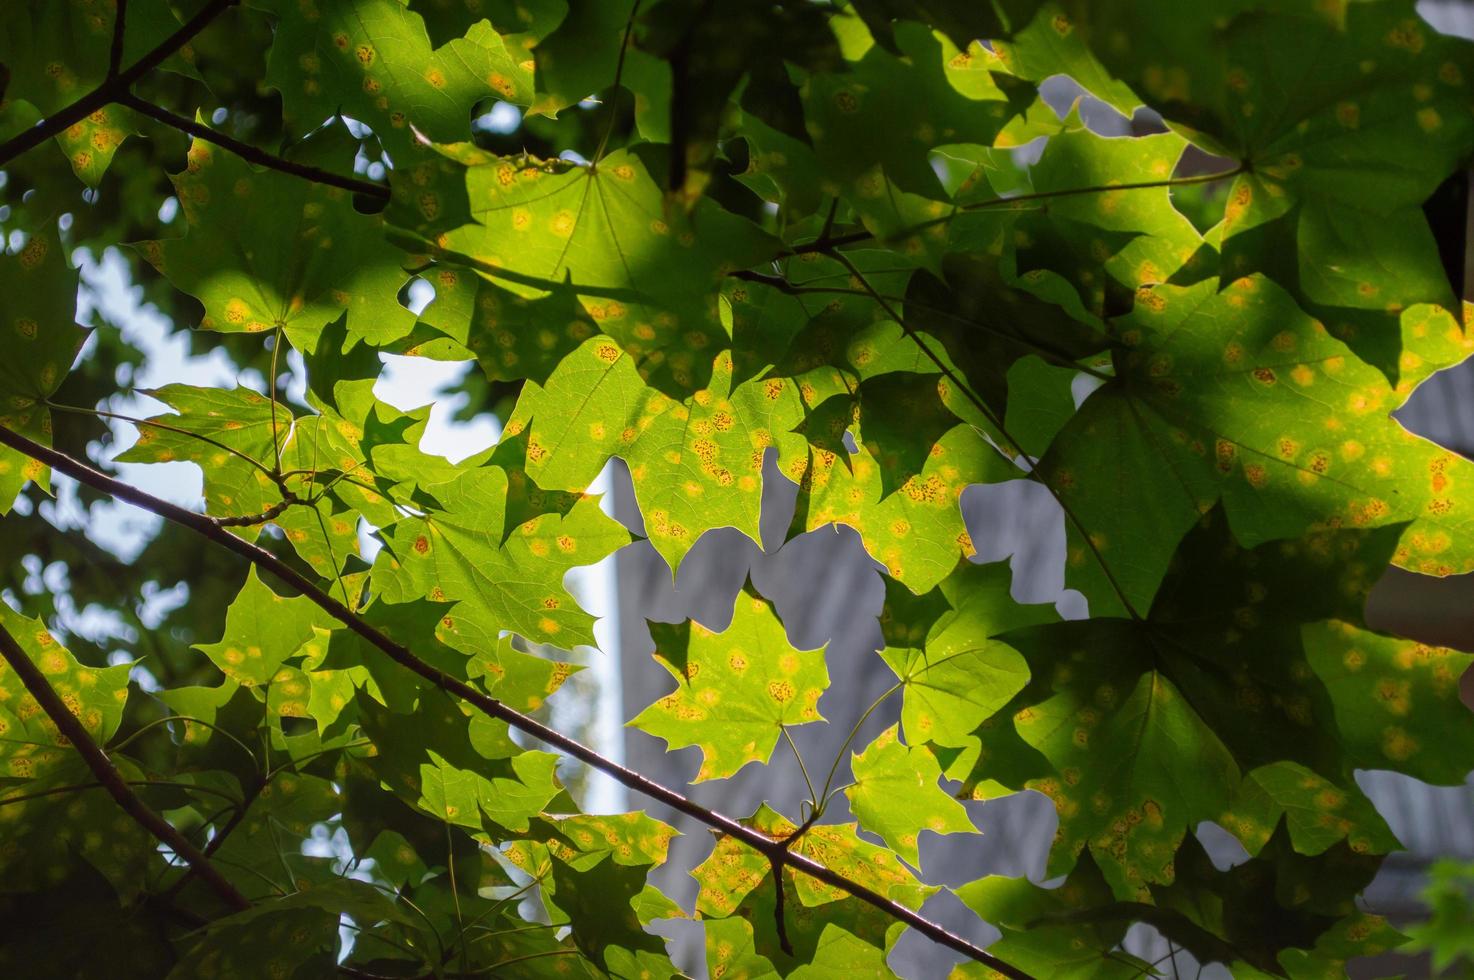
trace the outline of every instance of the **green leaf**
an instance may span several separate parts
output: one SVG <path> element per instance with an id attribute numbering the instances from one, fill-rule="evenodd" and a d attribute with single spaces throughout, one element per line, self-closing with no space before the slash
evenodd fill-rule
<path id="1" fill-rule="evenodd" d="M 207 655 L 228 678 L 245 686 L 262 685 L 270 681 L 285 661 L 298 654 L 302 647 L 314 638 L 314 626 L 330 629 L 336 625 L 306 596 L 287 598 L 277 594 L 259 578 L 253 565 L 243 587 L 229 607 L 223 636 L 219 641 L 208 644 L 196 644 L 196 648 Z"/>
<path id="2" fill-rule="evenodd" d="M 513 291 L 531 298 L 548 294 L 566 283 L 598 326 L 636 359 L 641 375 L 668 392 L 682 394 L 705 387 L 724 333 L 716 308 L 719 279 L 732 269 L 750 266 L 772 256 L 776 243 L 750 222 L 705 201 L 689 215 L 669 208 L 641 153 L 617 150 L 592 165 L 563 167 L 557 172 L 519 166 L 516 160 L 484 154 L 466 177 L 476 223 L 448 234 L 443 247 L 475 260 L 477 269 Z"/>
<path id="3" fill-rule="evenodd" d="M 1098 977 L 1127 979 L 1144 975 L 1151 967 L 1133 956 L 1115 951 L 1125 935 L 1128 922 L 1102 916 L 1098 922 L 1076 913 L 1111 903 L 1111 890 L 1094 863 L 1084 859 L 1061 887 L 1044 888 L 1023 879 L 989 875 L 955 889 L 958 898 L 986 921 L 998 927 L 1004 934 L 988 951 L 1029 974 L 1082 980 Z M 984 974 L 969 966 L 951 974 L 958 979 Z"/>
<path id="4" fill-rule="evenodd" d="M 837 192 L 864 212 L 864 200 L 883 196 L 888 180 L 902 191 L 941 200 L 943 191 L 928 161 L 928 152 L 938 145 L 967 143 L 990 144 L 1021 106 L 1010 98 L 1022 94 L 1007 76 L 990 70 L 991 55 L 979 46 L 963 51 L 918 23 L 903 22 L 894 29 L 899 56 L 888 52 L 846 23 L 841 41 L 851 65 L 846 73 L 814 73 L 802 88 L 807 126 L 821 167 Z"/>
<path id="5" fill-rule="evenodd" d="M 78 275 L 70 266 L 60 241 L 52 234 L 35 234 L 21 247 L 0 254 L 0 290 L 8 297 L 4 314 L 0 314 L 0 342 L 10 355 L 0 360 L 0 424 L 46 445 L 51 445 L 51 414 L 44 404 L 62 384 L 86 336 L 74 323 Z M 49 492 L 49 468 L 8 447 L 0 447 L 0 516 L 8 512 L 25 483 L 35 481 L 42 490 Z"/>
<path id="6" fill-rule="evenodd" d="M 282 328 L 298 349 L 313 352 L 324 329 L 347 312 L 350 336 L 379 346 L 406 333 L 414 317 L 398 303 L 398 292 L 409 277 L 402 269 L 403 254 L 383 240 L 380 219 L 356 213 L 344 189 L 310 182 L 276 170 L 259 171 L 225 151 L 199 140 L 191 144 L 187 168 L 171 178 L 189 228 L 186 236 L 140 243 L 138 249 L 175 287 L 197 298 L 206 307 L 200 326 L 227 333 L 258 333 Z"/>
<path id="7" fill-rule="evenodd" d="M 1474 660 L 1474 655 L 1365 630 L 1345 621 L 1310 624 L 1301 629 L 1310 665 L 1328 690 L 1341 740 L 1346 748 L 1348 767 L 1398 770 L 1428 782 L 1449 785 L 1461 783 L 1474 762 L 1474 717 L 1459 696 L 1459 681 Z"/>
<path id="8" fill-rule="evenodd" d="M 471 272 L 443 266 L 432 276 L 437 296 L 420 321 L 459 341 L 475 357 L 489 381 L 510 381 L 525 378 L 543 386 L 568 354 L 600 330 L 569 288 L 559 287 L 540 299 L 523 297 Z"/>
<path id="9" fill-rule="evenodd" d="M 1114 355 L 1116 378 L 1094 392 L 1056 438 L 1041 469 L 1082 524 L 1090 544 L 1072 523 L 1066 581 L 1086 594 L 1096 614 L 1123 611 L 1123 597 L 1139 610 L 1149 605 L 1177 539 L 1221 498 L 1237 539 L 1247 545 L 1296 536 L 1318 526 L 1376 527 L 1410 520 L 1396 563 L 1432 574 L 1449 574 L 1474 567 L 1462 493 L 1466 461 L 1408 433 L 1386 415 L 1407 397 L 1296 308 L 1282 289 L 1258 276 L 1239 280 L 1221 293 L 1211 281 L 1187 287 L 1159 286 L 1144 292 L 1132 314 L 1113 324 L 1123 348 Z M 1453 322 L 1428 314 L 1424 347 L 1430 362 L 1447 365 L 1463 358 L 1467 342 Z M 1103 484 L 1121 488 L 1122 497 L 1098 493 Z"/>
<path id="10" fill-rule="evenodd" d="M 435 142 L 455 142 L 469 138 L 471 109 L 483 99 L 498 99 L 526 106 L 531 98 L 531 66 L 521 52 L 512 52 L 488 22 L 474 23 L 466 35 L 433 49 L 421 16 L 395 0 L 316 0 L 307 6 L 291 0 L 252 0 L 279 18 L 265 79 L 281 92 L 286 119 L 302 133 L 340 112 L 369 125 L 392 157 L 405 153 L 413 145 L 415 129 Z"/>
<path id="11" fill-rule="evenodd" d="M 695 781 L 731 777 L 750 762 L 768 762 L 783 727 L 822 721 L 816 704 L 830 682 L 822 648 L 806 651 L 794 649 L 771 605 L 753 593 L 738 595 L 730 626 L 717 633 L 693 621 L 688 624 L 689 637 L 680 637 L 681 651 L 677 656 L 657 650 L 655 656 L 677 681 L 676 689 L 641 712 L 629 724 L 666 741 L 671 750 L 693 745 L 701 747 L 703 761 Z"/>
<path id="12" fill-rule="evenodd" d="M 999 58 L 1014 75 L 1037 82 L 1057 74 L 1065 74 L 1129 119 L 1142 100 L 1126 85 L 1112 79 L 1092 53 L 1076 24 L 1066 12 L 1073 5 L 1050 2 L 1040 5 L 1035 16 L 1010 39 L 993 41 L 993 47 Z"/>
<path id="13" fill-rule="evenodd" d="M 367 762 L 390 789 L 430 817 L 480 833 L 488 820 L 514 831 L 526 830 L 530 818 L 541 811 L 559 790 L 554 775 L 555 757 L 545 752 L 525 751 L 510 758 L 489 759 L 477 749 L 474 726 L 451 698 L 437 692 L 423 695 L 416 714 L 394 713 L 360 692 L 356 699 L 364 730 L 380 747 L 380 754 Z"/>
<path id="14" fill-rule="evenodd" d="M 273 902 L 213 922 L 207 932 L 193 943 L 168 976 L 172 979 L 236 973 L 243 975 L 277 975 L 290 980 L 309 980 L 332 970 L 337 943 L 338 914 L 328 908 L 304 906 L 300 903 L 292 903 L 280 908 Z"/>
<path id="15" fill-rule="evenodd" d="M 940 767 L 932 753 L 922 746 L 907 747 L 900 742 L 897 727 L 892 726 L 875 739 L 864 751 L 855 755 L 852 761 L 854 783 L 844 791 L 861 826 L 879 835 L 895 852 L 914 866 L 921 866 L 917 838 L 920 829 L 944 834 L 977 832 L 962 806 L 939 787 Z"/>
<path id="16" fill-rule="evenodd" d="M 572 939 L 595 963 L 608 964 L 611 951 L 616 949 L 638 952 L 660 952 L 665 948 L 662 939 L 644 931 L 634 904 L 644 890 L 647 874 L 645 867 L 625 865 L 609 857 L 589 866 L 573 867 L 559 860 L 553 861 L 552 874 L 559 909 L 566 915 L 572 929 Z"/>
<path id="17" fill-rule="evenodd" d="M 464 607 L 468 612 L 535 642 L 551 642 L 569 648 L 577 644 L 593 644 L 592 617 L 582 611 L 562 584 L 570 568 L 596 563 L 629 541 L 627 532 L 601 511 L 594 497 L 582 498 L 563 517 L 551 512 L 511 525 L 520 514 L 508 515 L 509 473 L 499 466 L 477 466 L 461 470 L 456 479 L 424 488 L 440 505 L 423 516 L 402 518 L 386 541 L 393 558 L 375 563 L 372 582 L 388 602 L 400 603 L 424 596 L 438 602 L 454 602 L 453 617 Z"/>
<path id="18" fill-rule="evenodd" d="M 10 634 L 94 740 L 105 744 L 119 728 L 128 694 L 129 663 L 100 669 L 79 663 L 47 629 L 41 620 L 24 617 L 0 600 L 0 627 Z M 31 780 L 57 770 L 76 759 L 68 743 L 9 666 L 0 662 L 0 771 L 5 779 Z"/>
<path id="19" fill-rule="evenodd" d="M 1029 668 L 1017 651 L 992 637 L 1011 629 L 1055 621 L 1053 610 L 1047 606 L 1023 606 L 1010 599 L 1011 574 L 1004 564 L 975 565 L 965 560 L 933 590 L 918 599 L 898 586 L 889 586 L 881 620 L 885 645 L 879 655 L 896 675 L 904 698 L 901 719 L 909 741 L 965 749 L 975 745 L 974 731 L 1023 689 L 1029 678 Z"/>
<path id="20" fill-rule="evenodd" d="M 199 465 L 203 475 L 207 511 L 220 516 L 256 516 L 281 500 L 281 490 L 271 477 L 276 467 L 276 446 L 283 444 L 291 433 L 292 417 L 288 409 L 247 388 L 217 389 L 174 384 L 161 389 L 142 392 L 164 403 L 174 414 L 157 414 L 138 426 L 138 437 L 134 444 L 116 458 L 119 462 L 154 463 L 187 461 Z"/>

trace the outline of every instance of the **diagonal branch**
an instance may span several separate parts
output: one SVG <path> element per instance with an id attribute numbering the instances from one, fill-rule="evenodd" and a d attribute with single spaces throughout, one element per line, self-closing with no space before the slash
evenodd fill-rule
<path id="1" fill-rule="evenodd" d="M 482 712 L 614 778 L 623 785 L 748 846 L 776 864 L 782 864 L 863 901 L 941 945 L 981 963 L 1010 980 L 1033 980 L 1031 975 L 1007 963 L 911 909 L 803 855 L 790 851 L 785 840 L 777 841 L 725 815 L 698 804 L 682 794 L 612 760 L 420 659 L 408 648 L 396 642 L 271 553 L 220 528 L 212 518 L 179 507 L 101 473 L 63 453 L 40 444 L 5 427 L 0 427 L 0 445 L 8 446 L 88 486 L 188 528 L 274 574 L 398 664 Z"/>
<path id="2" fill-rule="evenodd" d="M 317 167 L 296 162 L 274 155 L 189 118 L 158 106 L 129 92 L 118 95 L 117 102 L 139 113 L 196 138 L 220 146 L 249 162 L 317 183 L 336 187 L 381 201 L 388 201 L 390 194 L 389 187 L 377 183 L 345 176 Z"/>
<path id="3" fill-rule="evenodd" d="M 136 795 L 101 747 L 93 739 L 78 718 L 74 716 L 34 663 L 11 634 L 0 625 L 0 654 L 59 731 L 76 750 L 98 781 L 130 817 L 189 864 L 192 871 L 211 886 L 226 903 L 237 911 L 251 907 L 250 901 L 209 862 L 208 858 L 175 828 Z"/>
<path id="4" fill-rule="evenodd" d="M 198 13 L 141 59 L 78 100 L 0 145 L 0 166 L 64 131 L 69 127 L 117 100 L 130 89 L 132 85 L 186 45 L 224 10 L 237 4 L 240 0 L 210 0 Z"/>

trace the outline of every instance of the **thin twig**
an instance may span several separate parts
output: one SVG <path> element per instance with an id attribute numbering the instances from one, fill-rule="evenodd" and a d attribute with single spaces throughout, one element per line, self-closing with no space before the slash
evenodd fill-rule
<path id="1" fill-rule="evenodd" d="M 415 656 L 407 647 L 397 643 L 276 556 L 216 526 L 211 519 L 168 502 L 101 473 L 71 457 L 0 426 L 0 443 L 43 463 L 81 483 L 188 528 L 259 566 L 302 594 L 399 665 L 482 712 L 606 774 L 623 785 L 732 838 L 767 857 L 863 901 L 941 945 L 988 966 L 1010 980 L 1032 980 L 1031 975 L 1007 963 L 910 908 L 807 857 L 789 852 L 784 841 L 776 841 L 732 818 L 701 805 L 670 788 L 624 766 Z"/>
<path id="2" fill-rule="evenodd" d="M 100 783 L 126 813 L 153 836 L 186 862 L 232 909 L 245 910 L 252 904 L 180 831 L 144 803 L 134 792 L 101 747 L 96 743 L 78 718 L 74 716 L 27 653 L 4 627 L 0 625 L 0 653 L 37 703 L 76 751 Z"/>
<path id="3" fill-rule="evenodd" d="M 189 118 L 170 111 L 130 93 L 119 94 L 117 101 L 139 113 L 196 138 L 219 146 L 252 163 L 317 183 L 335 187 L 383 201 L 388 201 L 390 194 L 389 188 L 382 184 L 340 175 L 321 168 L 296 162 L 274 155 Z"/>
<path id="4" fill-rule="evenodd" d="M 81 98 L 0 145 L 0 166 L 64 131 L 69 127 L 117 100 L 136 82 L 186 45 L 224 10 L 237 4 L 240 0 L 211 0 L 187 22 L 141 59 Z"/>
<path id="5" fill-rule="evenodd" d="M 215 855 L 234 831 L 243 821 L 254 802 L 269 783 L 271 777 L 268 775 L 259 776 L 245 791 L 243 799 L 229 819 L 207 843 L 201 853 L 207 860 Z M 161 895 L 164 899 L 172 903 L 196 873 L 196 866 L 192 866 Z"/>
<path id="6" fill-rule="evenodd" d="M 972 319 L 939 307 L 903 297 L 881 294 L 888 300 L 907 304 L 908 308 L 924 311 L 989 333 L 1009 343 L 1029 349 L 1048 362 L 1064 369 L 1079 371 L 1105 382 L 1115 378 L 1059 351 L 1021 335 L 1009 333 L 981 320 Z M 806 294 L 832 294 L 872 297 L 866 290 L 837 286 L 823 286 L 806 283 L 793 283 L 781 276 L 765 274 L 750 270 L 737 270 L 728 274 L 730 278 L 760 284 L 796 298 Z"/>
<path id="7" fill-rule="evenodd" d="M 229 517 L 212 517 L 210 518 L 218 527 L 247 527 L 260 525 L 272 521 L 292 505 L 301 502 L 294 497 L 287 497 L 258 514 Z"/>
<path id="8" fill-rule="evenodd" d="M 179 781 L 142 779 L 144 780 L 125 780 L 126 785 L 149 788 L 172 788 L 198 791 L 204 794 L 227 800 L 233 806 L 239 806 L 240 802 L 222 791 L 210 787 Z M 44 790 L 10 796 L 0 797 L 0 807 L 71 792 L 79 792 L 97 788 L 104 788 L 100 781 L 52 787 Z"/>
<path id="9" fill-rule="evenodd" d="M 1206 174 L 1114 185 L 1096 185 L 1035 192 L 974 202 L 956 207 L 948 214 L 912 225 L 883 237 L 867 230 L 863 230 L 831 238 L 822 237 L 811 242 L 795 246 L 782 253 L 783 257 L 815 253 L 829 253 L 834 249 L 871 240 L 884 244 L 900 241 L 933 227 L 948 223 L 958 215 L 976 211 L 1010 207 L 1035 201 L 1097 193 L 1174 187 L 1211 182 L 1231 178 L 1247 171 L 1247 163 L 1242 163 L 1229 170 Z"/>

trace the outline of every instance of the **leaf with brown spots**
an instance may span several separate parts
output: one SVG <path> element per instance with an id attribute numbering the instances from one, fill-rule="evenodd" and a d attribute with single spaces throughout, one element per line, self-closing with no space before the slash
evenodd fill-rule
<path id="1" fill-rule="evenodd" d="M 314 636 L 314 627 L 330 629 L 338 625 L 305 596 L 287 598 L 277 594 L 259 578 L 253 565 L 242 588 L 228 609 L 223 637 L 215 643 L 197 645 L 230 679 L 247 686 L 262 685 L 270 682 L 284 662 L 297 654 Z"/>
<path id="2" fill-rule="evenodd" d="M 1268 765 L 1291 763 L 1313 773 L 1343 800 L 1352 799 L 1352 762 L 1326 687 L 1313 671 L 1301 638 L 1301 624 L 1359 616 L 1378 569 L 1384 567 L 1400 528 L 1328 532 L 1292 542 L 1272 542 L 1251 550 L 1234 543 L 1220 511 L 1214 511 L 1181 544 L 1170 575 L 1144 620 L 1100 618 L 1055 623 L 1004 633 L 1003 638 L 1023 655 L 1034 677 L 1006 709 L 1013 730 L 1048 766 L 1023 773 L 1022 785 L 1051 797 L 1061 818 L 1050 860 L 1051 873 L 1066 873 L 1085 848 L 1122 901 L 1146 901 L 1147 889 L 1174 879 L 1172 856 L 1186 831 L 1203 820 L 1216 820 L 1253 850 L 1261 845 L 1284 809 L 1267 809 L 1260 795 L 1241 789 L 1241 775 Z M 972 781 L 1003 776 L 984 751 Z M 1361 844 L 1385 841 L 1372 826 L 1353 835 Z M 985 748 L 1008 752 L 1008 741 L 984 734 Z"/>
<path id="3" fill-rule="evenodd" d="M 1459 696 L 1461 679 L 1474 661 L 1474 655 L 1362 629 L 1350 622 L 1334 621 L 1306 625 L 1302 631 L 1309 663 L 1329 692 L 1339 734 L 1345 746 L 1348 766 L 1370 769 L 1393 769 L 1424 781 L 1444 785 L 1460 784 L 1474 765 L 1474 717 Z"/>
<path id="4" fill-rule="evenodd" d="M 41 620 L 25 617 L 13 610 L 8 603 L 0 599 L 0 627 L 10 634 L 46 677 L 48 683 L 96 741 L 105 744 L 119 727 L 128 693 L 129 663 L 100 669 L 82 664 L 52 636 Z M 11 669 L 0 662 L 0 773 L 6 782 L 36 779 L 76 759 L 74 752 Z"/>
<path id="5" fill-rule="evenodd" d="M 732 384 L 729 351 L 716 357 L 709 386 L 678 401 L 644 385 L 631 358 L 609 337 L 594 337 L 570 354 L 542 387 L 527 386 L 508 424 L 508 436 L 518 436 L 530 422 L 526 473 L 541 486 L 571 489 L 587 487 L 612 455 L 627 461 L 647 536 L 675 574 L 700 535 L 715 527 L 734 527 L 758 542 L 765 454 L 772 448 L 786 463 L 803 462 L 803 438 L 791 432 L 802 416 L 797 386 L 782 377 Z"/>
<path id="6" fill-rule="evenodd" d="M 508 512 L 510 472 L 495 464 L 462 468 L 454 480 L 421 488 L 436 504 L 421 516 L 404 516 L 385 537 L 390 554 L 374 565 L 372 583 L 386 602 L 401 603 L 423 598 L 452 603 L 451 616 L 465 603 L 477 616 L 535 642 L 545 642 L 566 648 L 593 643 L 593 618 L 583 611 L 563 586 L 564 575 L 574 567 L 596 563 L 630 540 L 628 532 L 601 511 L 597 497 L 585 496 L 564 514 L 546 513 L 514 524 L 520 515 Z"/>
<path id="7" fill-rule="evenodd" d="M 246 388 L 216 389 L 177 384 L 143 392 L 173 410 L 149 417 L 152 424 L 139 425 L 137 441 L 117 457 L 118 462 L 135 463 L 191 462 L 199 466 L 203 476 L 207 512 L 217 516 L 255 516 L 282 500 L 281 490 L 270 477 L 276 458 L 272 441 L 284 446 L 292 432 L 292 414 L 286 407 Z M 250 535 L 257 529 L 248 527 L 241 530 Z"/>
<path id="8" fill-rule="evenodd" d="M 4 93 L 6 103 L 29 104 L 40 116 L 49 118 L 104 83 L 114 29 L 115 5 L 94 0 L 24 0 L 13 6 L 0 25 L 0 63 L 6 67 Z M 89 187 L 96 188 L 124 139 L 135 134 L 133 112 L 115 104 L 100 106 L 55 136 L 75 175 Z M 127 6 L 127 22 L 122 53 L 123 66 L 135 63 L 181 26 L 166 0 L 135 0 Z M 161 67 L 172 72 L 199 77 L 184 51 L 165 60 Z"/>
<path id="9" fill-rule="evenodd" d="M 1185 8 L 1168 0 L 1071 4 L 1071 24 L 1109 74 L 1085 79 L 1037 46 L 1030 78 L 1066 70 L 1092 88 L 1104 82 L 1113 93 L 1123 81 L 1178 131 L 1209 152 L 1245 163 L 1222 204 L 1222 283 L 1260 272 L 1272 279 L 1332 333 L 1393 382 L 1427 376 L 1416 360 L 1402 363 L 1415 335 L 1407 313 L 1422 304 L 1437 304 L 1440 318 L 1451 319 L 1459 308 L 1423 207 L 1443 182 L 1466 166 L 1474 125 L 1469 109 L 1474 44 L 1436 31 L 1407 0 L 1342 4 L 1245 5 L 1230 14 L 1212 5 Z"/>
<path id="10" fill-rule="evenodd" d="M 559 291 L 575 293 L 588 316 L 632 358 L 642 378 L 669 395 L 683 396 L 708 385 L 714 356 L 727 344 L 717 299 L 724 274 L 762 262 L 776 253 L 777 243 L 753 223 L 703 199 L 690 215 L 669 204 L 638 149 L 612 152 L 597 163 L 550 170 L 521 166 L 519 160 L 482 153 L 466 178 L 475 222 L 451 232 L 436 243 L 456 254 L 443 256 L 446 262 L 471 257 L 477 270 L 510 291 L 534 299 Z"/>
<path id="11" fill-rule="evenodd" d="M 299 134 L 309 132 L 339 112 L 370 125 L 391 155 L 407 154 L 415 141 L 416 129 L 432 142 L 453 143 L 470 139 L 471 110 L 484 99 L 497 99 L 524 106 L 531 102 L 532 63 L 523 53 L 510 50 L 503 38 L 485 21 L 474 22 L 465 35 L 433 49 L 421 15 L 392 0 L 252 0 L 280 18 L 266 68 L 266 80 L 281 92 L 285 116 Z"/>
<path id="12" fill-rule="evenodd" d="M 192 142 L 186 169 L 171 178 L 189 229 L 186 236 L 139 243 L 134 247 L 177 288 L 197 298 L 206 308 L 200 327 L 228 333 L 260 333 L 282 328 L 299 351 L 313 353 L 324 329 L 346 313 L 350 338 L 380 346 L 409 333 L 415 317 L 398 303 L 398 293 L 409 277 L 401 268 L 405 256 L 385 241 L 381 219 L 355 212 L 348 190 L 309 182 L 275 170 L 258 171 L 240 159 L 206 142 Z"/>
<path id="13" fill-rule="evenodd" d="M 1128 603 L 1139 612 L 1149 605 L 1179 539 L 1221 499 L 1236 538 L 1247 547 L 1324 528 L 1367 528 L 1407 523 L 1395 561 L 1406 568 L 1440 576 L 1474 570 L 1474 464 L 1404 430 L 1389 414 L 1405 402 L 1412 385 L 1389 386 L 1385 378 L 1298 308 L 1280 287 L 1258 275 L 1238 280 L 1220 293 L 1215 282 L 1142 289 L 1133 313 L 1112 322 L 1121 347 L 1113 354 L 1115 377 L 1095 391 L 1057 435 L 1040 469 L 1079 521 L 1068 523 L 1067 582 L 1088 596 L 1093 614 L 1120 614 Z M 1446 366 L 1465 357 L 1474 344 L 1451 319 L 1431 318 L 1419 347 L 1433 364 Z"/>
<path id="14" fill-rule="evenodd" d="M 828 932 L 836 927 L 873 950 L 870 955 L 889 951 L 904 930 L 891 918 L 853 897 L 784 867 L 785 895 L 784 919 L 793 955 L 785 954 L 776 929 L 775 893 L 770 862 L 744 845 L 723 836 L 708 858 L 691 872 L 701 888 L 696 899 L 696 912 L 705 919 L 725 922 L 746 920 L 750 930 L 719 925 L 717 948 L 708 947 L 708 957 L 721 964 L 740 954 L 743 941 L 752 941 L 756 953 L 780 968 L 779 975 L 791 975 L 794 969 L 819 957 L 819 945 L 835 938 Z M 909 908 L 919 908 L 938 888 L 920 883 L 911 870 L 891 851 L 859 837 L 856 823 L 813 825 L 794 841 L 791 849 Z M 798 827 L 766 804 L 742 822 L 777 840 L 790 837 Z"/>
<path id="15" fill-rule="evenodd" d="M 0 294 L 6 298 L 0 316 L 0 346 L 8 355 L 0 359 L 0 423 L 46 445 L 51 445 L 51 412 L 43 403 L 60 388 L 88 334 L 75 324 L 78 273 L 70 267 L 65 249 L 54 233 L 36 233 L 19 247 L 0 251 Z M 8 447 L 0 446 L 0 516 L 8 512 L 21 489 L 31 480 L 49 492 L 49 468 Z"/>

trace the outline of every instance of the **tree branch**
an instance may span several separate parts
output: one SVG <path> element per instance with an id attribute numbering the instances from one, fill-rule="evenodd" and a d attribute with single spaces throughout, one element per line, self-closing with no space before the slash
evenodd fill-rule
<path id="1" fill-rule="evenodd" d="M 117 102 L 139 113 L 196 138 L 215 144 L 250 162 L 313 182 L 336 187 L 386 202 L 390 196 L 389 188 L 384 185 L 337 174 L 324 169 L 288 160 L 236 139 L 203 124 L 156 105 L 129 92 L 118 95 Z"/>
<path id="2" fill-rule="evenodd" d="M 421 659 L 385 635 L 276 556 L 218 526 L 212 518 L 179 507 L 101 473 L 63 453 L 40 444 L 7 428 L 0 427 L 0 442 L 84 484 L 192 530 L 274 574 L 398 664 L 484 713 L 614 778 L 624 786 L 731 837 L 767 857 L 863 901 L 945 947 L 983 964 L 1011 980 L 1033 980 L 1031 975 L 1012 966 L 915 911 L 807 857 L 790 851 L 787 845 L 693 801 L 678 792 L 605 757 L 581 743 L 520 712 Z"/>
<path id="3" fill-rule="evenodd" d="M 112 77 L 85 96 L 0 145 L 0 166 L 57 135 L 126 94 L 133 84 L 183 47 L 221 13 L 226 9 L 237 4 L 240 0 L 210 0 L 197 14 L 136 63 Z"/>
<path id="4" fill-rule="evenodd" d="M 124 49 L 127 8 L 127 0 L 116 0 L 115 20 L 110 49 L 107 76 L 109 80 L 116 78 L 120 71 Z"/>
<path id="5" fill-rule="evenodd" d="M 226 903 L 237 911 L 251 907 L 250 901 L 210 863 L 207 857 L 181 834 L 179 830 L 150 808 L 134 793 L 102 748 L 95 742 L 77 717 L 73 715 L 39 669 L 11 634 L 0 625 L 0 654 L 59 731 L 77 751 L 97 779 L 124 811 L 153 836 L 187 862 L 194 873 L 207 882 Z"/>
<path id="6" fill-rule="evenodd" d="M 388 201 L 391 192 L 385 185 L 340 175 L 324 169 L 288 160 L 226 135 L 187 117 L 169 111 L 133 94 L 130 89 L 134 83 L 186 44 L 223 10 L 237 4 L 240 0 L 213 0 L 192 19 L 142 59 L 124 71 L 119 70 L 123 49 L 126 0 L 118 0 L 107 79 L 100 86 L 70 105 L 0 145 L 0 167 L 110 103 L 121 105 L 189 135 L 222 147 L 250 162 L 314 182 L 364 195 L 378 201 Z"/>

